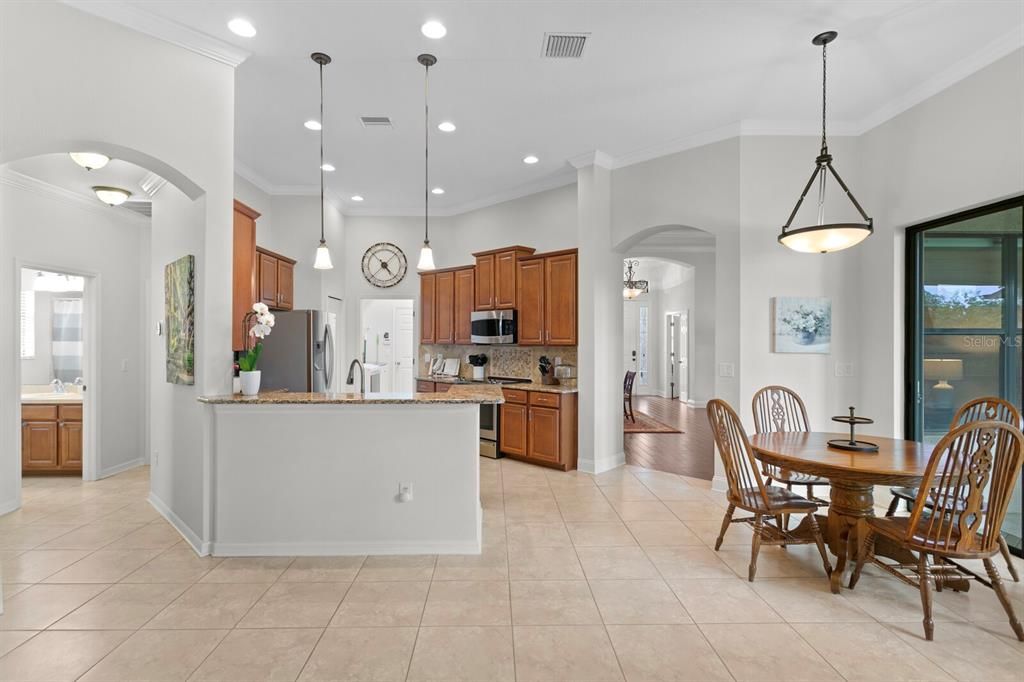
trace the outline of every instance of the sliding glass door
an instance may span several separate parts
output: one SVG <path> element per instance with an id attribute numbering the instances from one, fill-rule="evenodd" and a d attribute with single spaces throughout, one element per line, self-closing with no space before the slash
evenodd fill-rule
<path id="1" fill-rule="evenodd" d="M 1022 394 L 1022 236 L 1024 229 L 1024 197 L 1011 200 L 908 229 L 907 258 L 907 437 L 933 444 L 945 434 L 958 407 L 975 396 L 999 396 L 1021 408 Z M 1004 529 L 1008 541 L 1020 554 L 1022 547 L 1022 507 L 1021 484 L 1019 480 Z"/>

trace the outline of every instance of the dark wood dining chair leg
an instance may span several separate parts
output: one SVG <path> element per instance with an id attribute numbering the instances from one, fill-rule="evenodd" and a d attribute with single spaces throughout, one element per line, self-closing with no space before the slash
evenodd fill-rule
<path id="1" fill-rule="evenodd" d="M 932 576 L 928 560 L 928 556 L 925 552 L 921 552 L 919 557 L 918 568 L 919 584 L 923 613 L 924 613 L 923 624 L 926 641 L 932 641 L 934 633 L 934 623 L 932 615 Z"/>
<path id="2" fill-rule="evenodd" d="M 992 586 L 997 596 L 1007 615 L 1012 628 L 1019 641 L 1024 642 L 1024 630 L 1014 611 L 1012 604 L 1007 594 L 1000 575 L 991 558 L 986 558 L 983 561 Z"/>
<path id="3" fill-rule="evenodd" d="M 763 517 L 759 514 L 755 516 L 753 534 L 751 556 L 748 572 L 748 581 L 753 583 L 756 573 L 756 567 L 761 541 L 761 536 L 763 529 Z"/>
<path id="4" fill-rule="evenodd" d="M 1001 534 L 998 539 L 999 547 L 1001 553 L 1007 565 L 1007 568 L 1010 575 L 1014 582 L 1020 582 L 1020 578 L 1016 567 L 1013 562 L 1012 556 L 1007 543 L 1004 537 Z"/>
<path id="5" fill-rule="evenodd" d="M 826 575 L 831 576 L 832 568 L 827 553 L 820 527 L 814 513 L 812 512 L 807 515 L 809 525 L 820 555 L 822 559 Z"/>
<path id="6" fill-rule="evenodd" d="M 885 516 L 890 517 L 894 516 L 898 508 L 900 501 L 900 497 L 893 496 L 892 500 L 886 512 Z"/>
<path id="7" fill-rule="evenodd" d="M 859 580 L 865 563 L 871 556 L 873 552 L 875 535 L 872 531 L 868 530 L 861 546 L 854 569 L 851 575 L 848 587 L 852 590 Z"/>
<path id="8" fill-rule="evenodd" d="M 731 524 L 733 514 L 735 510 L 735 505 L 730 504 L 725 514 L 720 531 L 720 533 L 716 541 L 714 549 L 718 551 L 724 539 L 726 533 Z"/>

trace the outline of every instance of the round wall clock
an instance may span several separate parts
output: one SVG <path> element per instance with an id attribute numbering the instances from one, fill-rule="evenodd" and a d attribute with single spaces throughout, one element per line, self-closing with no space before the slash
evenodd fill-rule
<path id="1" fill-rule="evenodd" d="M 362 261 L 362 273 L 369 284 L 381 288 L 389 288 L 401 283 L 407 271 L 407 260 L 403 251 L 396 245 L 386 242 L 382 242 L 370 246 L 364 254 Z"/>

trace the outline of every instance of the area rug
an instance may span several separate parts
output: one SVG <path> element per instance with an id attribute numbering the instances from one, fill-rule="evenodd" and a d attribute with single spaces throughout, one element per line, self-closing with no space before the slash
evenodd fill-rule
<path id="1" fill-rule="evenodd" d="M 635 423 L 624 417 L 624 433 L 669 433 L 673 434 L 684 433 L 680 430 L 670 426 L 659 421 L 647 414 L 638 410 L 634 410 Z"/>

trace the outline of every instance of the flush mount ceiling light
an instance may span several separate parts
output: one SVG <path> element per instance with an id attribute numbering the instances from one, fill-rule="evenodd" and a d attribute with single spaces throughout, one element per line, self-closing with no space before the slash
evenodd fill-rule
<path id="1" fill-rule="evenodd" d="M 72 152 L 68 154 L 75 163 L 89 171 L 103 168 L 110 161 L 110 157 L 100 153 L 90 152 Z"/>
<path id="2" fill-rule="evenodd" d="M 826 136 L 827 72 L 826 46 L 837 37 L 836 31 L 827 31 L 814 37 L 811 42 L 822 47 L 822 127 L 821 150 L 815 161 L 815 168 L 777 239 L 780 243 L 795 251 L 811 253 L 825 253 L 842 250 L 856 245 L 873 233 L 873 219 L 868 216 L 832 165 L 833 156 L 828 151 Z M 865 222 L 825 223 L 824 214 L 826 179 L 830 173 Z M 814 183 L 815 179 L 819 181 L 817 221 L 815 225 L 791 229 L 791 225 L 806 195 Z"/>
<path id="3" fill-rule="evenodd" d="M 355 202 L 361 202 L 365 199 L 362 196 L 358 195 L 353 195 L 350 199 Z"/>
<path id="4" fill-rule="evenodd" d="M 321 131 L 322 127 L 320 122 L 315 120 L 308 120 L 304 123 L 304 127 L 312 131 Z"/>
<path id="5" fill-rule="evenodd" d="M 539 162 L 539 158 L 534 155 L 529 155 L 523 158 L 523 163 L 530 165 L 535 164 Z"/>
<path id="6" fill-rule="evenodd" d="M 639 260 L 624 260 L 625 269 L 623 288 L 623 297 L 627 300 L 632 300 L 649 291 L 649 282 L 646 280 L 639 280 L 635 278 L 635 268 L 639 268 Z"/>
<path id="7" fill-rule="evenodd" d="M 333 165 L 329 163 L 326 163 L 321 165 L 321 170 L 325 171 L 326 172 L 333 172 L 337 169 Z"/>
<path id="8" fill-rule="evenodd" d="M 329 164 L 324 164 L 324 139 L 322 125 L 319 125 L 320 153 L 320 191 L 321 237 L 317 248 L 313 268 L 320 270 L 328 270 L 334 268 L 325 239 L 325 173 Z M 324 53 L 315 52 L 311 54 L 311 58 L 319 67 L 320 103 L 319 121 L 324 121 L 323 110 L 324 106 L 323 85 L 323 67 L 332 62 L 331 57 Z M 332 165 L 329 170 L 334 170 Z"/>
<path id="9" fill-rule="evenodd" d="M 424 131 L 425 150 L 424 163 L 424 240 L 417 267 L 420 270 L 435 270 L 435 265 L 429 239 L 429 199 L 430 193 L 429 186 L 429 100 L 428 96 L 429 74 L 429 68 L 437 63 L 437 58 L 429 54 L 420 54 L 416 60 L 424 67 L 424 120 L 425 124 Z"/>
<path id="10" fill-rule="evenodd" d="M 426 38 L 437 39 L 443 38 L 447 32 L 446 28 L 440 21 L 432 20 L 425 23 L 421 26 L 421 32 Z"/>
<path id="11" fill-rule="evenodd" d="M 99 200 L 111 206 L 118 206 L 124 203 L 132 194 L 130 191 L 121 188 L 106 186 L 93 186 L 92 189 Z"/>
<path id="12" fill-rule="evenodd" d="M 442 195 L 446 192 L 443 188 L 439 187 L 436 187 L 431 190 L 432 194 L 437 195 Z"/>
<path id="13" fill-rule="evenodd" d="M 444 121 L 438 124 L 438 129 L 444 132 L 454 132 L 456 129 L 456 125 L 450 121 Z"/>
<path id="14" fill-rule="evenodd" d="M 228 28 L 235 34 L 241 37 L 250 38 L 256 36 L 256 30 L 252 23 L 245 19 L 241 18 L 234 18 L 228 22 Z"/>

